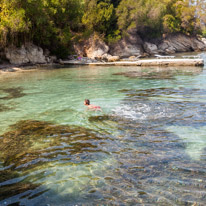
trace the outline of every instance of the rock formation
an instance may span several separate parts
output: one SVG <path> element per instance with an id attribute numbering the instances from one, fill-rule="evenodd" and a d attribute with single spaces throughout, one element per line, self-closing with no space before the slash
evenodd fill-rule
<path id="1" fill-rule="evenodd" d="M 142 39 L 141 39 L 137 33 L 138 32 L 134 29 L 135 30 L 130 30 L 127 35 L 126 35 L 119 41 L 114 44 L 111 44 L 110 47 L 109 53 L 112 55 L 117 56 L 121 56 L 119 57 L 124 58 L 132 56 L 137 56 L 141 55 L 144 51 L 142 47 L 143 43 Z"/>
<path id="2" fill-rule="evenodd" d="M 163 55 L 171 54 L 179 52 L 200 51 L 206 51 L 206 44 L 202 41 L 196 37 L 188 36 L 184 34 L 172 34 L 165 36 L 159 40 L 148 41 L 143 41 L 138 34 L 136 29 L 131 29 L 122 39 L 115 43 L 111 44 L 108 46 L 101 38 L 96 35 L 92 36 L 81 45 L 74 47 L 77 54 L 88 57 L 94 59 L 96 58 L 111 62 L 112 61 L 117 61 L 121 58 L 127 58 L 133 56 L 133 57 L 146 56 L 152 56 L 156 54 L 165 54 Z"/>
<path id="3" fill-rule="evenodd" d="M 168 54 L 179 52 L 199 51 L 203 51 L 206 50 L 206 44 L 202 41 L 197 38 L 198 37 L 193 37 L 182 34 L 172 34 L 163 39 L 161 44 L 159 45 L 158 46 L 159 53 Z"/>
<path id="4" fill-rule="evenodd" d="M 108 46 L 101 37 L 96 34 L 91 35 L 90 38 L 79 43 L 74 44 L 74 48 L 76 55 L 77 53 L 76 59 L 84 57 L 87 57 L 86 62 L 90 62 L 98 60 L 109 62 L 113 62 L 118 61 L 121 59 L 127 58 L 128 60 L 135 61 L 141 56 L 153 56 L 156 54 L 161 54 L 165 55 L 179 52 L 202 51 L 206 51 L 206 43 L 196 37 L 188 36 L 184 34 L 171 34 L 163 37 L 159 40 L 154 39 L 151 41 L 149 40 L 143 41 L 138 34 L 136 29 L 132 29 L 119 41 Z M 43 51 L 43 49 L 31 43 L 27 43 L 19 48 L 12 46 L 6 48 L 4 54 L 11 64 L 19 65 L 30 64 L 39 64 L 52 63 L 57 61 L 56 56 L 50 56 L 50 52 L 47 50 Z"/>
<path id="5" fill-rule="evenodd" d="M 94 34 L 90 37 L 90 38 L 86 40 L 74 45 L 74 49 L 76 53 L 80 56 L 87 56 L 89 58 L 93 59 L 97 58 L 101 58 L 103 55 L 108 53 L 109 49 L 108 45 L 106 45 L 106 44 L 98 35 Z"/>
<path id="6" fill-rule="evenodd" d="M 151 55 L 159 53 L 157 45 L 153 44 L 154 43 L 145 42 L 143 46 L 146 53 L 149 53 L 147 54 Z"/>
<path id="7" fill-rule="evenodd" d="M 42 64 L 47 63 L 46 60 L 46 59 L 43 53 L 43 49 L 33 44 L 29 43 L 28 43 L 24 45 L 23 44 L 20 48 L 14 47 L 16 46 L 11 46 L 5 49 L 5 53 L 6 57 L 12 64 L 21 65 L 30 63 L 33 64 Z"/>

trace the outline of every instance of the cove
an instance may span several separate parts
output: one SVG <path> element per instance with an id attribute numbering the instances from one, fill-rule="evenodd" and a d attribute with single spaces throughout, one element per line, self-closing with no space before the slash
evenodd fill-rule
<path id="1" fill-rule="evenodd" d="M 206 128 L 206 70 L 202 67 L 140 67 L 101 67 L 75 66 L 73 67 L 47 70 L 43 69 L 26 72 L 19 72 L 7 74 L 0 76 L 0 178 L 0 205 L 122 205 L 204 205 L 206 189 L 206 140 L 205 136 Z M 91 103 L 102 107 L 103 112 L 87 111 L 84 105 L 84 99 L 90 99 Z"/>

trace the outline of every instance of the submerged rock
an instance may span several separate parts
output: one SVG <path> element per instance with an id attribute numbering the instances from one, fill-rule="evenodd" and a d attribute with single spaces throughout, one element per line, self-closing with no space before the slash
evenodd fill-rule
<path id="1" fill-rule="evenodd" d="M 8 95 L 4 97 L 0 97 L 0 99 L 5 100 L 7 100 L 15 98 L 19 98 L 25 96 L 24 92 L 23 94 L 23 89 L 21 87 L 18 87 L 14 88 L 10 88 L 4 89 L 0 89 L 2 91 L 5 93 L 9 94 Z"/>
<path id="2" fill-rule="evenodd" d="M 33 190 L 38 187 L 40 186 L 40 184 L 34 183 L 29 182 L 29 180 L 24 180 L 26 181 L 18 181 L 12 184 L 11 183 L 5 186 L 6 185 L 1 186 L 0 189 L 0 201 L 10 197 L 13 196 L 23 193 L 29 190 L 29 191 Z M 0 173 L 0 183 L 2 183 L 13 179 L 20 178 L 21 178 L 21 175 L 16 171 L 14 171 L 10 169 L 5 169 L 7 170 L 1 170 Z"/>
<path id="3" fill-rule="evenodd" d="M 166 67 L 168 68 L 163 67 L 145 68 L 144 67 L 139 69 L 138 70 L 125 72 L 114 73 L 113 75 L 122 75 L 126 77 L 133 78 L 153 79 L 172 79 L 176 76 L 174 75 L 182 75 L 180 74 L 187 75 L 196 75 L 203 71 L 201 67 L 183 67 L 180 69 L 181 68 L 171 67 Z"/>
<path id="4" fill-rule="evenodd" d="M 83 153 L 85 148 L 89 151 L 89 148 L 96 148 L 96 146 L 90 143 L 79 142 L 76 140 L 87 140 L 91 139 L 96 140 L 100 138 L 90 131 L 83 128 L 57 125 L 55 125 L 49 122 L 30 120 L 23 120 L 25 121 L 20 121 L 10 127 L 11 131 L 7 132 L 2 135 L 0 146 L 0 152 L 1 150 L 0 158 L 3 162 L 5 166 L 14 165 L 11 167 L 22 167 L 35 166 L 35 163 L 32 163 L 32 159 L 36 161 L 36 163 L 43 164 L 45 158 L 44 153 L 47 152 L 48 154 L 46 158 L 50 159 L 54 158 L 57 155 L 51 152 L 56 150 L 52 147 L 59 147 L 63 141 L 65 145 L 69 144 L 66 147 L 66 152 L 72 154 L 79 153 Z"/>
<path id="5" fill-rule="evenodd" d="M 3 112 L 9 110 L 10 108 L 2 104 L 0 104 L 0 112 Z"/>
<path id="6" fill-rule="evenodd" d="M 166 71 L 159 73 L 155 72 L 157 73 L 150 71 L 152 72 L 148 72 L 134 71 L 131 71 L 127 72 L 116 73 L 113 75 L 122 75 L 126 77 L 132 78 L 136 78 L 151 79 L 172 79 L 173 77 L 171 73 L 167 71 Z"/>
<path id="7" fill-rule="evenodd" d="M 40 184 L 35 184 L 27 182 L 22 182 L 24 183 L 19 182 L 15 184 L 11 184 L 6 187 L 1 187 L 0 190 L 0 201 L 10 197 L 15 196 L 28 191 L 31 191 L 40 186 Z M 12 205 L 17 205 L 15 204 L 9 204 Z M 5 204 L 3 205 L 8 205 L 6 204 Z"/>

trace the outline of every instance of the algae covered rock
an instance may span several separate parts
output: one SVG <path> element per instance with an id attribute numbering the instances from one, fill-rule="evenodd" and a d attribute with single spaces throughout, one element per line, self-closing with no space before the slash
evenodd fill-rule
<path id="1" fill-rule="evenodd" d="M 20 87 L 13 87 L 15 88 L 10 88 L 0 89 L 1 92 L 2 90 L 2 92 L 7 94 L 6 96 L 2 97 L 0 97 L 0 100 L 8 100 L 16 98 L 19 98 L 25 96 L 25 93 L 23 93 L 23 89 Z"/>
<path id="2" fill-rule="evenodd" d="M 78 142 L 78 140 L 100 139 L 95 134 L 90 131 L 83 128 L 77 127 L 66 126 L 58 125 L 53 124 L 49 122 L 30 120 L 24 120 L 18 122 L 10 127 L 11 131 L 9 131 L 3 134 L 1 139 L 0 148 L 1 152 L 0 156 L 0 160 L 4 163 L 4 166 L 12 165 L 14 168 L 19 166 L 23 167 L 27 167 L 34 164 L 32 162 L 34 159 L 38 164 L 42 164 L 49 159 L 55 158 L 59 154 L 55 152 L 57 147 L 62 147 L 62 151 L 59 149 L 59 153 L 75 154 L 84 152 L 85 147 L 89 152 L 89 148 L 95 148 L 96 146 L 90 143 Z"/>

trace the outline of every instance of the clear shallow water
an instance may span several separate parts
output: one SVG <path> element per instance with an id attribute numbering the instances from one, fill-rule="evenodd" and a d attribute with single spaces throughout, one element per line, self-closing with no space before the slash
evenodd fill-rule
<path id="1" fill-rule="evenodd" d="M 194 68 L 164 68 L 104 67 L 75 67 L 52 70 L 42 70 L 20 73 L 5 74 L 0 77 L 0 140 L 0 205 L 8 205 L 14 203 L 18 205 L 96 205 L 100 204 L 147 205 L 205 205 L 206 199 L 206 94 L 206 70 L 200 67 Z M 93 103 L 102 107 L 103 112 L 86 111 L 83 102 L 86 97 Z"/>

